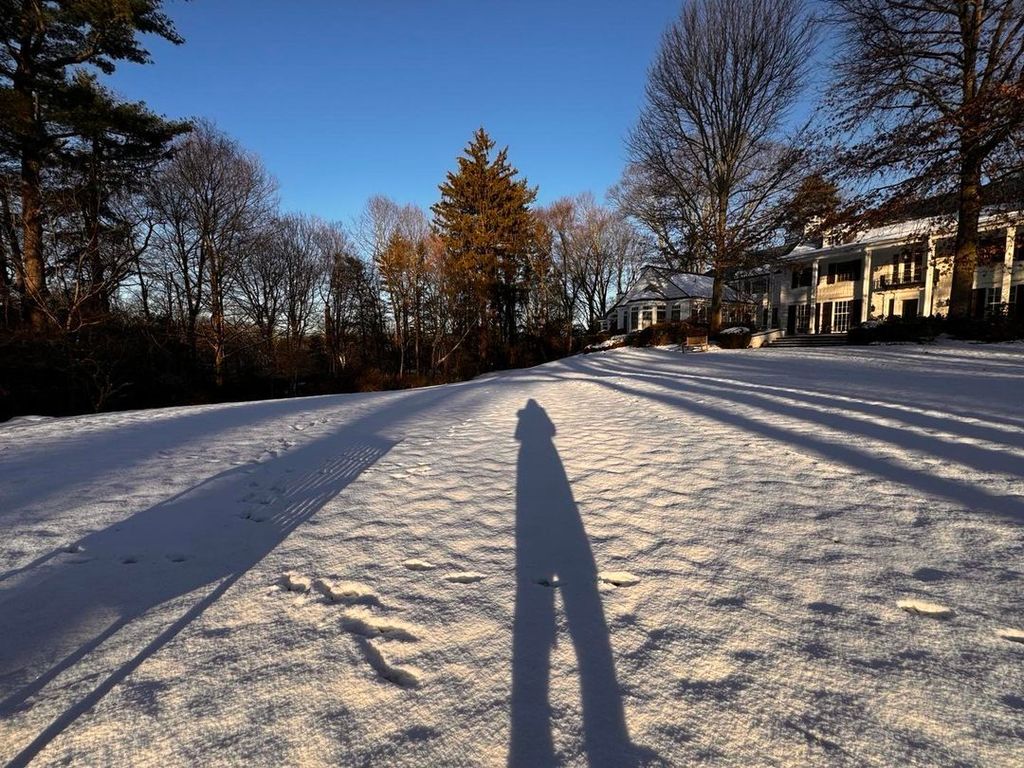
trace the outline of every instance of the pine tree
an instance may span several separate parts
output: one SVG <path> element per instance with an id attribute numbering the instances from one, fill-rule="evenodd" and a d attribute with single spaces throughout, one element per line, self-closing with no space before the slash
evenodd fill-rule
<path id="1" fill-rule="evenodd" d="M 443 243 L 448 261 L 448 273 L 455 283 L 464 315 L 461 319 L 468 331 L 475 331 L 478 343 L 479 362 L 485 367 L 507 364 L 516 339 L 531 255 L 535 247 L 536 228 L 531 206 L 537 193 L 508 161 L 506 146 L 491 159 L 495 143 L 481 127 L 458 160 L 458 170 L 448 173 L 446 181 L 440 185 L 441 200 L 433 206 L 434 226 Z"/>
<path id="2" fill-rule="evenodd" d="M 142 34 L 156 35 L 174 43 L 182 42 L 169 19 L 161 12 L 162 0 L 55 0 L 44 2 L 26 2 L 22 0 L 0 0 L 0 152 L 12 158 L 19 167 L 21 192 L 23 303 L 26 318 L 34 330 L 45 330 L 50 324 L 47 308 L 46 262 L 43 247 L 44 179 L 64 143 L 80 135 L 76 123 L 87 114 L 79 108 L 91 90 L 102 101 L 95 81 L 83 75 L 82 67 L 92 67 L 109 75 L 120 61 L 147 63 L 150 57 L 137 38 Z M 126 115 L 109 103 L 106 112 L 112 122 L 111 127 L 129 127 L 138 115 Z"/>

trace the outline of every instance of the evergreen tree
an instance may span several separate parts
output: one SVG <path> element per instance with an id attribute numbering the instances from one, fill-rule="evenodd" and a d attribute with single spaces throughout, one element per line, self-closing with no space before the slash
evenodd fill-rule
<path id="1" fill-rule="evenodd" d="M 78 122 L 88 113 L 81 107 L 93 97 L 108 104 L 104 111 L 113 127 L 129 128 L 138 117 L 118 109 L 80 69 L 85 66 L 110 74 L 120 61 L 148 63 L 150 54 L 139 44 L 139 34 L 155 35 L 175 43 L 182 42 L 169 19 L 161 12 L 162 0 L 34 0 L 0 0 L 0 151 L 15 161 L 19 169 L 21 193 L 21 263 L 24 315 L 33 329 L 44 330 L 49 324 L 43 230 L 45 176 L 65 142 L 79 135 Z"/>
<path id="2" fill-rule="evenodd" d="M 454 281 L 464 315 L 461 319 L 467 332 L 476 334 L 480 364 L 487 368 L 509 363 L 518 328 L 531 256 L 535 248 L 536 230 L 534 215 L 530 207 L 537 193 L 508 161 L 506 146 L 491 158 L 495 144 L 482 127 L 476 131 L 463 156 L 458 158 L 458 170 L 448 173 L 446 181 L 440 185 L 441 200 L 433 206 L 434 226 L 444 245 L 450 275 Z"/>

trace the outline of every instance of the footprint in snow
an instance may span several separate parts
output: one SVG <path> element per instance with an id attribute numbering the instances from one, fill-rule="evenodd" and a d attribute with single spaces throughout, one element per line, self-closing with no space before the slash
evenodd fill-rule
<path id="1" fill-rule="evenodd" d="M 409 570 L 418 571 L 426 571 L 435 569 L 437 567 L 428 561 L 414 558 L 403 561 L 402 565 Z"/>
<path id="2" fill-rule="evenodd" d="M 442 577 L 447 581 L 453 583 L 468 584 L 478 582 L 487 577 L 484 574 L 476 572 L 459 572 L 457 573 L 449 574 Z"/>
<path id="3" fill-rule="evenodd" d="M 948 618 L 953 616 L 954 612 L 948 607 L 937 604 L 915 599 L 906 599 L 897 601 L 896 606 L 909 613 L 935 618 Z"/>
<path id="4" fill-rule="evenodd" d="M 615 587 L 627 587 L 637 585 L 642 579 L 626 571 L 605 571 L 598 573 L 597 577 L 600 582 L 611 585 Z"/>
<path id="5" fill-rule="evenodd" d="M 541 586 L 551 588 L 556 588 L 560 586 L 560 580 L 558 576 L 553 576 L 549 577 L 546 576 L 540 577 L 534 580 L 534 583 Z"/>
<path id="6" fill-rule="evenodd" d="M 309 591 L 312 582 L 310 578 L 293 573 L 286 573 L 281 576 L 280 581 L 281 586 L 288 591 L 300 593 L 305 593 Z"/>
<path id="7" fill-rule="evenodd" d="M 62 551 L 69 554 L 78 554 L 85 551 L 85 547 L 78 543 L 65 546 Z"/>
<path id="8" fill-rule="evenodd" d="M 359 647 L 371 668 L 383 679 L 404 688 L 417 688 L 420 684 L 419 674 L 410 669 L 400 667 L 389 662 L 382 652 L 369 639 L 361 637 L 357 639 Z"/>
<path id="9" fill-rule="evenodd" d="M 343 628 L 350 633 L 370 638 L 379 637 L 407 642 L 416 642 L 418 638 L 413 628 L 404 622 L 377 615 L 364 608 L 348 609 L 342 614 L 341 623 Z"/>
<path id="10" fill-rule="evenodd" d="M 381 602 L 372 589 L 356 582 L 340 582 L 334 583 L 318 578 L 313 584 L 313 588 L 322 595 L 331 603 L 358 603 L 381 606 Z"/>
<path id="11" fill-rule="evenodd" d="M 1024 630 L 1012 628 L 1004 628 L 996 631 L 996 635 L 1002 639 L 1017 643 L 1024 644 Z"/>

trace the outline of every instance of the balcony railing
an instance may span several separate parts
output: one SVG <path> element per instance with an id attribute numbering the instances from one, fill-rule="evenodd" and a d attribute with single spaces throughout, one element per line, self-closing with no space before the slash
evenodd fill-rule
<path id="1" fill-rule="evenodd" d="M 923 285 L 923 274 L 912 274 L 896 278 L 890 277 L 882 277 L 874 279 L 873 290 L 881 290 L 919 286 Z"/>

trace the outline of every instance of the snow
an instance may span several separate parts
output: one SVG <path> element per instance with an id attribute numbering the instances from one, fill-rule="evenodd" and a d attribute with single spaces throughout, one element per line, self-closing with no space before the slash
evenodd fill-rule
<path id="1" fill-rule="evenodd" d="M 237 765 L 869 765 L 1019 765 L 1024 748 L 1024 565 L 1024 346 L 944 343 L 906 347 L 722 350 L 715 355 L 623 348 L 449 386 L 397 392 L 86 416 L 0 427 L 0 764 L 140 766 Z M 923 614 L 926 603 L 950 611 L 941 621 Z"/>
<path id="2" fill-rule="evenodd" d="M 746 327 L 740 326 L 733 326 L 725 329 L 721 331 L 721 334 L 726 335 L 740 335 L 750 333 L 750 329 Z"/>

